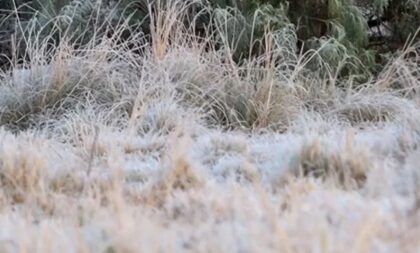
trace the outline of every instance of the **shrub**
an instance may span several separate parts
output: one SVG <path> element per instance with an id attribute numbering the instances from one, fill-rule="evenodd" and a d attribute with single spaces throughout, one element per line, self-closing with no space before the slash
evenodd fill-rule
<path id="1" fill-rule="evenodd" d="M 390 29 L 392 34 L 390 42 L 395 43 L 396 47 L 400 46 L 405 43 L 407 39 L 415 34 L 420 27 L 420 0 L 374 0 L 374 8 L 377 16 L 378 16 L 383 20 L 389 22 Z"/>
<path id="2" fill-rule="evenodd" d="M 202 36 L 215 35 L 216 47 L 228 48 L 236 62 L 242 62 L 251 56 L 259 55 L 267 51 L 264 35 L 268 33 L 276 33 L 294 26 L 297 36 L 297 49 L 318 50 L 323 61 L 332 61 L 334 65 L 341 66 L 340 62 L 350 60 L 351 63 L 334 70 L 341 76 L 357 74 L 366 77 L 367 71 L 378 71 L 376 63 L 378 53 L 370 49 L 367 16 L 360 10 L 361 0 L 298 0 L 294 1 L 278 0 L 252 0 L 248 1 L 230 0 L 191 0 L 186 8 L 187 14 L 183 21 L 186 27 L 194 26 L 195 31 Z M 6 1 L 0 5 L 1 30 L 5 32 L 1 35 L 0 53 L 4 55 L 0 64 L 3 65 L 14 55 L 20 58 L 24 57 L 25 40 L 30 36 L 37 38 L 50 38 L 50 43 L 57 44 L 63 33 L 72 38 L 77 45 L 82 45 L 104 35 L 112 36 L 115 27 L 126 26 L 125 31 L 118 34 L 118 39 L 123 41 L 142 30 L 145 35 L 151 35 L 150 25 L 154 25 L 149 12 L 153 13 L 172 2 L 165 0 L 154 1 L 138 0 L 103 1 L 93 0 L 62 0 L 58 1 L 46 0 L 15 0 L 14 2 Z M 388 21 L 393 36 L 384 47 L 394 50 L 399 47 L 420 27 L 419 0 L 396 1 L 392 0 L 376 0 L 363 8 L 372 8 L 377 16 Z M 16 37 L 17 52 L 12 52 L 10 33 Z"/>

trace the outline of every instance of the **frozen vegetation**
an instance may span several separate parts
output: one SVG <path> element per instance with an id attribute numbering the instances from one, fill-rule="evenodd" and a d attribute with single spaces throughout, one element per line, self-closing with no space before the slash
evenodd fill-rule
<path id="1" fill-rule="evenodd" d="M 27 43 L 27 62 L 13 65 L 11 69 L 2 73 L 0 91 L 0 253 L 27 252 L 280 252 L 399 252 L 416 253 L 420 248 L 420 98 L 417 90 L 420 83 L 420 44 L 413 40 L 393 57 L 378 75 L 357 81 L 357 76 L 338 77 L 338 72 L 346 65 L 355 64 L 351 58 L 343 57 L 336 66 L 324 60 L 316 49 L 303 54 L 296 49 L 294 32 L 286 27 L 281 35 L 266 33 L 266 52 L 239 64 L 233 60 L 229 45 L 213 49 L 174 21 L 182 14 L 173 9 L 173 13 L 157 15 L 163 20 L 151 29 L 153 44 L 145 44 L 141 32 L 122 42 L 113 37 L 96 39 L 81 48 L 75 47 L 62 38 L 59 45 L 53 48 L 46 41 Z"/>

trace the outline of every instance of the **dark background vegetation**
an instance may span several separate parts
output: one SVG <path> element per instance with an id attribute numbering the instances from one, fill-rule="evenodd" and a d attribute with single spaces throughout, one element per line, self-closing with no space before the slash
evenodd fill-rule
<path id="1" fill-rule="evenodd" d="M 273 32 L 289 27 L 296 32 L 296 50 L 306 51 L 313 49 L 318 50 L 323 45 L 321 53 L 330 64 L 335 62 L 339 54 L 352 56 L 363 64 L 363 70 L 367 69 L 373 73 L 378 72 L 389 55 L 402 48 L 407 41 L 414 36 L 420 25 L 420 0 L 377 0 L 373 1 L 331 0 L 297 0 L 293 1 L 279 0 L 209 0 L 191 4 L 185 22 L 188 27 L 194 26 L 194 30 L 199 37 L 214 34 L 215 27 L 214 23 L 221 20 L 228 21 L 230 26 L 226 28 L 229 39 L 237 41 L 233 54 L 235 60 L 239 62 L 249 57 L 249 53 L 259 54 L 262 50 L 256 41 L 263 41 L 263 36 L 268 31 Z M 135 31 L 141 31 L 147 36 L 150 32 L 150 12 L 162 5 L 166 4 L 167 0 L 123 0 L 119 1 L 107 0 L 31 0 L 2 0 L 0 4 L 0 64 L 3 69 L 13 62 L 25 57 L 25 45 L 31 36 L 37 35 L 35 39 L 47 39 L 52 45 L 57 44 L 65 32 L 79 46 L 91 41 L 93 28 L 101 23 L 102 33 L 110 35 L 115 27 L 128 20 L 127 30 L 119 36 L 123 40 Z M 342 75 L 359 70 L 343 68 Z M 332 45 L 326 47 L 325 42 Z"/>

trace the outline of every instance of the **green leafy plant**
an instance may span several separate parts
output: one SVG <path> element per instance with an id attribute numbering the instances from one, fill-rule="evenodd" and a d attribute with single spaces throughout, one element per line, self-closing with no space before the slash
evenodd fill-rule
<path id="1" fill-rule="evenodd" d="M 289 42 L 288 47 L 298 52 L 317 51 L 318 63 L 324 61 L 338 67 L 331 71 L 338 72 L 339 76 L 357 75 L 367 77 L 369 72 L 377 72 L 381 69 L 377 62 L 380 53 L 400 48 L 409 37 L 413 35 L 420 26 L 420 0 L 377 0 L 367 3 L 361 0 L 251 0 L 247 1 L 235 0 L 191 0 L 183 20 L 186 27 L 193 28 L 199 36 L 209 37 L 209 41 L 216 42 L 216 47 L 227 49 L 235 62 L 240 63 L 273 50 L 267 46 L 266 34 L 273 33 L 277 44 L 283 41 L 290 42 L 290 38 L 296 35 L 297 39 L 293 48 Z M 77 47 L 92 41 L 92 37 L 99 39 L 103 36 L 113 36 L 122 41 L 141 30 L 147 39 L 152 37 L 153 15 L 171 0 L 122 0 L 118 1 L 108 0 L 33 0 L 15 0 L 0 2 L 0 51 L 2 55 L 0 63 L 3 67 L 13 56 L 23 58 L 27 41 L 46 40 L 53 45 L 57 45 L 63 36 L 71 39 Z M 377 52 L 378 47 L 371 48 L 369 40 L 368 16 L 363 12 L 363 8 L 372 9 L 374 14 L 387 22 L 386 26 L 391 30 L 391 36 Z M 123 25 L 125 27 L 121 33 L 114 34 L 115 28 L 119 26 L 120 32 Z M 286 37 L 280 39 L 279 34 Z"/>

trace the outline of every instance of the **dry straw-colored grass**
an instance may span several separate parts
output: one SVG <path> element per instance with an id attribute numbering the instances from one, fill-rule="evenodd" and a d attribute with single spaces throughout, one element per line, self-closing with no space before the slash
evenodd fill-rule
<path id="1" fill-rule="evenodd" d="M 301 55 L 284 46 L 270 46 L 266 53 L 239 66 L 233 61 L 226 44 L 217 51 L 202 44 L 186 30 L 180 29 L 172 34 L 185 7 L 179 2 L 172 2 L 156 13 L 152 47 L 146 46 L 141 55 L 107 37 L 77 50 L 63 38 L 55 50 L 44 50 L 42 42 L 28 45 L 29 61 L 2 75 L 0 92 L 0 252 L 296 252 L 417 252 L 420 247 L 420 194 L 418 156 L 420 140 L 419 103 L 415 92 L 420 81 L 418 73 L 420 57 L 412 53 L 419 44 L 412 44 L 375 79 L 356 88 L 350 80 L 339 80 L 325 62 L 316 72 L 304 67 L 317 52 Z M 285 61 L 271 62 L 274 54 Z M 404 88 L 395 90 L 396 83 Z"/>

